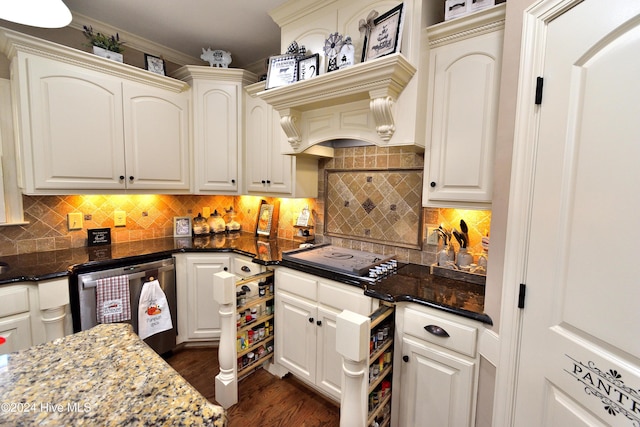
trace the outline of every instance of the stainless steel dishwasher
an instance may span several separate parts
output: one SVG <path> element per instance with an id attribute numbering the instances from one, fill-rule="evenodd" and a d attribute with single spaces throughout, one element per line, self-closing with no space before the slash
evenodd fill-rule
<path id="1" fill-rule="evenodd" d="M 96 281 L 103 278 L 125 275 L 129 282 L 131 313 L 131 320 L 125 322 L 132 324 L 134 331 L 138 334 L 138 305 L 143 284 L 152 277 L 157 278 L 163 291 L 166 296 L 172 319 L 173 329 L 150 336 L 143 340 L 160 355 L 170 352 L 176 345 L 177 323 L 176 287 L 174 259 L 170 257 L 141 263 L 132 263 L 125 260 L 101 269 L 85 267 L 71 277 L 70 283 L 71 289 L 71 303 L 74 332 L 89 329 L 97 324 Z"/>

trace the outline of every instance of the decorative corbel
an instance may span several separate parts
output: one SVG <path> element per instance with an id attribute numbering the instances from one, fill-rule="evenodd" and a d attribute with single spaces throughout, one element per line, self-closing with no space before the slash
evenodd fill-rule
<path id="1" fill-rule="evenodd" d="M 393 135 L 396 129 L 392 110 L 396 99 L 393 96 L 370 93 L 371 98 L 370 103 L 370 110 L 376 124 L 376 130 L 378 134 L 383 141 L 389 141 Z"/>
<path id="2" fill-rule="evenodd" d="M 300 144 L 302 139 L 300 129 L 298 128 L 298 124 L 300 117 L 300 113 L 296 110 L 289 108 L 279 111 L 281 117 L 280 122 L 281 126 L 285 133 L 288 141 L 292 148 L 297 148 Z"/>

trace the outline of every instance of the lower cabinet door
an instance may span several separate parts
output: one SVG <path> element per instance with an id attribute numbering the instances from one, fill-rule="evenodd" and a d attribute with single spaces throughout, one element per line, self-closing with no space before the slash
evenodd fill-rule
<path id="1" fill-rule="evenodd" d="M 340 400 L 341 393 L 342 371 L 342 359 L 336 348 L 336 314 L 331 311 L 318 307 L 317 314 L 317 346 L 318 344 L 317 353 L 316 370 L 317 376 L 315 384 L 337 400 Z"/>
<path id="2" fill-rule="evenodd" d="M 419 340 L 412 339 L 405 336 L 402 340 L 402 357 L 401 368 L 399 426 L 410 427 L 426 426 L 433 427 L 462 427 L 471 426 L 474 418 L 474 401 L 473 397 L 475 372 L 475 361 L 456 356 L 438 347 Z"/>
<path id="3" fill-rule="evenodd" d="M 31 329 L 30 324 L 30 313 L 24 313 L 22 314 L 0 319 L 0 335 L 3 339 L 0 345 L 0 354 L 5 354 L 28 348 L 32 345 Z"/>
<path id="4" fill-rule="evenodd" d="M 209 255 L 188 255 L 187 260 L 187 317 L 187 336 L 189 340 L 206 340 L 219 339 L 221 330 L 220 323 L 219 306 L 213 296 L 213 282 L 214 274 L 229 268 L 230 261 L 228 256 L 217 257 Z"/>
<path id="5" fill-rule="evenodd" d="M 316 305 L 303 300 L 281 292 L 276 297 L 276 315 L 275 324 L 277 325 L 275 355 L 277 362 L 286 368 L 292 373 L 310 382 L 314 383 L 316 379 L 316 324 L 317 310 Z"/>

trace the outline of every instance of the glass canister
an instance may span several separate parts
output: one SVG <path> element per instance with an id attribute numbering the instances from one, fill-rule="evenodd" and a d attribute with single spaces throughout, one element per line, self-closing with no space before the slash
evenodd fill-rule
<path id="1" fill-rule="evenodd" d="M 209 234 L 210 229 L 208 224 L 206 218 L 202 217 L 201 213 L 198 213 L 198 216 L 193 219 L 193 231 L 194 235 L 200 235 Z"/>
<path id="2" fill-rule="evenodd" d="M 237 215 L 233 208 L 233 206 L 231 206 L 229 210 L 226 210 L 227 220 L 226 227 L 229 232 L 233 232 L 240 231 L 241 227 L 240 223 L 236 220 L 236 215 Z"/>
<path id="3" fill-rule="evenodd" d="M 208 223 L 211 233 L 225 233 L 225 222 L 222 216 L 215 209 L 213 214 L 211 214 L 208 220 Z"/>

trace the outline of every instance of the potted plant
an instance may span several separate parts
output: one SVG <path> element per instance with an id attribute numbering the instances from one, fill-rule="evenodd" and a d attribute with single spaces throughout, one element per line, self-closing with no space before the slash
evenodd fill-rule
<path id="1" fill-rule="evenodd" d="M 123 62 L 123 56 L 121 52 L 125 49 L 121 46 L 125 43 L 121 41 L 118 34 L 109 36 L 98 32 L 94 32 L 93 27 L 84 25 L 83 28 L 83 34 L 89 41 L 88 46 L 93 46 L 93 53 L 102 57 L 120 62 Z"/>

